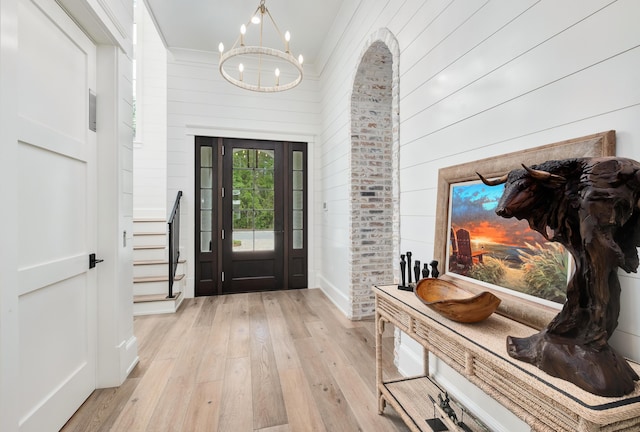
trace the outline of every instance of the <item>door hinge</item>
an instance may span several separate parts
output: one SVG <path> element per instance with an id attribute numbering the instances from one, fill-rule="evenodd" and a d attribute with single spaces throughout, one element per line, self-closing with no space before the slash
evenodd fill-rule
<path id="1" fill-rule="evenodd" d="M 89 118 L 88 127 L 90 131 L 97 132 L 97 113 L 96 115 L 97 108 L 97 104 L 96 95 L 93 90 L 89 89 Z"/>
<path id="2" fill-rule="evenodd" d="M 221 230 L 221 239 L 224 240 L 225 238 L 225 230 L 223 230 L 225 229 Z"/>
<path id="3" fill-rule="evenodd" d="M 225 189 L 223 186 L 221 189 L 221 197 L 224 198 L 225 196 Z"/>
<path id="4" fill-rule="evenodd" d="M 225 274 L 223 271 L 221 274 L 221 280 L 223 283 L 225 278 Z"/>
<path id="5" fill-rule="evenodd" d="M 225 145 L 221 146 L 221 155 L 224 156 L 225 152 L 225 148 L 224 146 Z"/>

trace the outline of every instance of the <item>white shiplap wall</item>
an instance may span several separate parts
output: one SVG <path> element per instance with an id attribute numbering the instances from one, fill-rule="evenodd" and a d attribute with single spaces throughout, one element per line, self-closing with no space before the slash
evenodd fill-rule
<path id="1" fill-rule="evenodd" d="M 308 166 L 311 173 L 315 169 L 314 154 L 319 119 L 318 82 L 307 70 L 304 81 L 297 87 L 286 92 L 271 94 L 256 93 L 238 89 L 222 79 L 218 71 L 218 54 L 181 50 L 173 50 L 168 53 L 167 92 L 168 128 L 167 142 L 168 162 L 167 169 L 168 209 L 172 206 L 178 189 L 184 193 L 181 209 L 181 248 L 188 262 L 194 262 L 194 161 L 194 135 L 308 142 Z M 309 287 L 315 287 L 314 250 L 309 250 Z M 309 215 L 309 238 L 313 239 L 314 212 L 311 207 Z M 186 296 L 193 296 L 193 271 L 188 277 Z M 314 202 L 313 190 L 309 190 L 309 203 Z"/>
<path id="2" fill-rule="evenodd" d="M 355 14 L 335 49 L 327 50 L 326 63 L 321 65 L 321 127 L 318 143 L 318 167 L 316 183 L 318 202 L 327 204 L 318 219 L 322 243 L 319 276 L 322 287 L 341 308 L 348 292 L 349 216 L 349 179 L 348 154 L 350 147 L 349 98 L 359 55 L 368 36 L 384 26 L 397 37 L 400 45 L 400 200 L 401 250 L 409 250 L 424 260 L 431 259 L 433 252 L 437 175 L 439 168 L 611 129 L 617 130 L 617 155 L 640 160 L 640 84 L 638 78 L 640 67 L 640 28 L 637 24 L 640 2 L 632 0 L 581 1 L 439 0 L 368 0 L 351 7 Z M 623 308 L 618 329 L 611 342 L 625 355 L 640 361 L 640 319 L 635 311 L 640 307 L 640 282 L 637 276 L 621 273 Z M 493 429 L 506 431 L 529 430 L 526 426 L 502 414 L 486 416 Z M 462 394 L 473 391 L 442 365 L 435 365 L 439 374 Z M 481 411 L 496 412 L 487 397 L 473 396 Z M 399 349 L 410 353 L 416 349 L 405 346 Z"/>
<path id="3" fill-rule="evenodd" d="M 136 8 L 136 21 L 138 41 L 135 47 L 136 65 L 136 135 L 134 139 L 134 217 L 139 218 L 167 218 L 167 194 L 166 190 L 167 168 L 167 130 L 166 126 L 167 110 L 167 52 L 144 3 L 138 2 Z"/>

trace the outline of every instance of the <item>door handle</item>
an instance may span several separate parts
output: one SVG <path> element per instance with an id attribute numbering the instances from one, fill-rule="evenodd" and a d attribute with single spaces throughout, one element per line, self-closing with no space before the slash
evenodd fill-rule
<path id="1" fill-rule="evenodd" d="M 103 259 L 96 259 L 96 255 L 95 253 L 91 253 L 89 256 L 89 269 L 91 269 L 95 267 L 97 263 L 100 263 L 104 261 Z"/>

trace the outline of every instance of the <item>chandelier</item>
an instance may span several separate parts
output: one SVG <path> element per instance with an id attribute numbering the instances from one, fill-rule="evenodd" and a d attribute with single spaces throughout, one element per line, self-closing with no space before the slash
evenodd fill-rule
<path id="1" fill-rule="evenodd" d="M 265 4 L 265 0 L 261 0 L 257 8 L 249 21 L 241 26 L 239 37 L 231 49 L 225 52 L 223 43 L 219 44 L 220 59 L 219 68 L 221 75 L 229 82 L 243 89 L 260 92 L 277 92 L 294 88 L 302 81 L 303 73 L 303 56 L 301 55 L 296 59 L 290 51 L 290 34 L 287 30 L 283 36 Z M 251 26 L 259 26 L 259 35 L 251 34 L 257 37 L 256 45 L 245 45 L 245 40 L 250 40 L 248 31 Z M 283 42 L 284 50 L 267 47 L 262 44 L 267 37 Z M 265 18 L 269 18 L 273 32 L 265 36 Z"/>

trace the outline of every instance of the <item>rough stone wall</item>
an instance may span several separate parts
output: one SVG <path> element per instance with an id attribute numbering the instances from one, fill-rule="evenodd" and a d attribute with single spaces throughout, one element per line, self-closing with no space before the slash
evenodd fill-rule
<path id="1" fill-rule="evenodd" d="M 351 142 L 351 288 L 350 292 L 351 308 L 351 319 L 360 319 L 372 316 L 375 310 L 374 297 L 371 287 L 375 284 L 394 283 L 394 258 L 399 247 L 399 217 L 397 181 L 397 114 L 397 78 L 394 73 L 393 56 L 385 39 L 395 40 L 391 34 L 383 31 L 368 45 L 357 70 L 351 101 L 352 133 Z"/>

